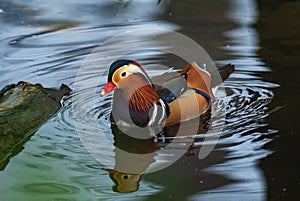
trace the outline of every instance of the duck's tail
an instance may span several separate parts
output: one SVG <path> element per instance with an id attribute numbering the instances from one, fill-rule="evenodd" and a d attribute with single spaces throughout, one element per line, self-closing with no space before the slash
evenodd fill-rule
<path id="1" fill-rule="evenodd" d="M 226 64 L 228 65 L 223 65 L 225 66 L 218 67 L 218 70 L 211 72 L 210 73 L 212 77 L 212 87 L 215 87 L 219 85 L 224 81 L 233 73 L 235 69 L 234 65 L 230 64 Z"/>

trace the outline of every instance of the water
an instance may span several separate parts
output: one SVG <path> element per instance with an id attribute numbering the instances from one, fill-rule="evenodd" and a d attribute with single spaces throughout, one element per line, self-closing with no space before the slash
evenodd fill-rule
<path id="1" fill-rule="evenodd" d="M 272 148 L 273 138 L 281 133 L 281 128 L 272 126 L 278 121 L 271 121 L 282 108 L 283 104 L 273 95 L 280 86 L 272 76 L 273 66 L 267 63 L 268 57 L 259 52 L 265 43 L 261 34 L 254 24 L 259 22 L 262 6 L 252 0 L 234 1 L 192 1 L 188 3 L 177 1 L 162 1 L 158 4 L 154 1 L 106 1 L 102 2 L 91 0 L 83 2 L 69 1 L 64 2 L 52 1 L 42 4 L 37 0 L 24 2 L 16 1 L 0 1 L 1 42 L 0 87 L 23 80 L 49 87 L 58 87 L 62 82 L 76 90 L 78 75 L 91 52 L 100 44 L 104 44 L 98 52 L 96 67 L 84 72 L 86 83 L 91 84 L 62 100 L 62 109 L 41 127 L 37 131 L 24 146 L 24 149 L 14 156 L 0 173 L 0 200 L 162 200 L 241 200 L 284 200 L 287 196 L 288 185 L 279 188 L 272 188 L 271 178 L 281 178 L 281 174 L 268 176 L 268 163 L 260 162 L 270 160 L 279 150 Z M 205 133 L 198 133 L 190 149 L 173 164 L 162 170 L 138 176 L 138 186 L 133 193 L 120 193 L 108 173 L 103 168 L 114 168 L 121 154 L 115 150 L 113 145 L 101 141 L 95 145 L 103 159 L 101 163 L 93 158 L 78 136 L 78 125 L 86 125 L 83 130 L 92 140 L 97 140 L 98 127 L 88 126 L 90 122 L 97 122 L 110 143 L 121 143 L 125 140 L 118 135 L 120 131 L 112 130 L 109 119 L 111 96 L 100 99 L 98 95 L 106 79 L 102 74 L 106 71 L 108 63 L 113 61 L 121 49 L 127 46 L 131 50 L 130 55 L 144 64 L 162 63 L 169 66 L 181 67 L 182 61 L 165 53 L 163 45 L 154 42 L 153 36 L 163 33 L 157 32 L 146 37 L 136 37 L 131 41 L 121 41 L 115 44 L 105 44 L 106 40 L 127 30 L 138 29 L 172 29 L 184 34 L 200 44 L 219 65 L 234 63 L 237 71 L 223 84 L 227 94 L 226 99 L 217 103 L 216 109 L 226 116 L 224 128 Z M 166 164 L 173 159 L 171 155 L 156 151 L 142 164 L 151 169 Z M 198 158 L 201 147 L 215 143 L 214 135 L 219 138 L 212 152 L 202 160 Z M 185 150 L 191 142 L 186 138 L 174 143 L 174 151 Z M 164 72 L 149 64 L 146 70 L 151 76 Z M 158 150 L 154 141 L 140 142 L 131 143 L 143 143 L 151 150 Z M 73 115 L 75 107 L 83 109 L 81 115 Z M 133 51 L 140 47 L 153 48 L 146 51 Z M 211 120 L 217 128 L 220 123 L 216 117 Z M 82 99 L 87 100 L 81 105 L 73 101 Z M 164 147 L 168 145 L 160 142 L 157 146 Z M 212 140 L 202 140 L 212 136 Z M 192 121 L 186 125 L 192 127 Z"/>

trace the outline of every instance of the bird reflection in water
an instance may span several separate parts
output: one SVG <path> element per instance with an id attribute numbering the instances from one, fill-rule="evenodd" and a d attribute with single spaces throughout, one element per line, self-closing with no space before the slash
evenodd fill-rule
<path id="1" fill-rule="evenodd" d="M 114 136 L 114 141 L 115 165 L 113 169 L 102 168 L 107 171 L 112 181 L 114 182 L 113 191 L 118 192 L 127 193 L 137 191 L 142 177 L 150 165 L 159 165 L 160 162 L 155 160 L 155 156 L 159 155 L 159 150 L 162 150 L 171 143 L 176 143 L 181 146 L 183 143 L 185 147 L 179 147 L 179 149 L 186 149 L 185 155 L 189 157 L 193 157 L 201 147 L 193 144 L 193 142 L 203 141 L 203 138 L 197 137 L 191 141 L 191 136 L 195 136 L 197 134 L 202 134 L 206 133 L 210 125 L 210 111 L 200 116 L 200 123 L 199 118 L 163 128 L 162 132 L 157 136 L 144 139 L 140 139 L 132 137 L 126 134 L 114 123 L 111 124 L 112 132 Z M 199 126 L 195 134 L 195 125 Z M 182 137 L 186 135 L 186 138 Z"/>

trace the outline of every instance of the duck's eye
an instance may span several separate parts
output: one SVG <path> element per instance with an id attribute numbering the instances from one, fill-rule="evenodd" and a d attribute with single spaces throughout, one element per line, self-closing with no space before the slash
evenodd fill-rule
<path id="1" fill-rule="evenodd" d="M 125 71 L 121 73 L 121 77 L 123 78 L 126 77 L 127 73 Z"/>
<path id="2" fill-rule="evenodd" d="M 123 179 L 127 180 L 129 178 L 128 175 L 123 175 Z"/>

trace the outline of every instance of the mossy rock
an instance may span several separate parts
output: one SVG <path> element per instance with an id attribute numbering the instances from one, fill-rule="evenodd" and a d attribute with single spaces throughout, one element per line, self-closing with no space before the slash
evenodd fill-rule
<path id="1" fill-rule="evenodd" d="M 40 84 L 31 84 L 27 82 L 18 82 L 20 83 L 6 86 L 0 92 L 0 170 L 3 169 L 3 163 L 18 149 L 20 149 L 20 144 L 24 143 L 34 132 L 34 131 L 59 110 L 61 106 L 60 101 L 63 96 L 69 94 L 71 90 L 67 85 L 63 85 L 58 89 L 43 88 Z"/>

